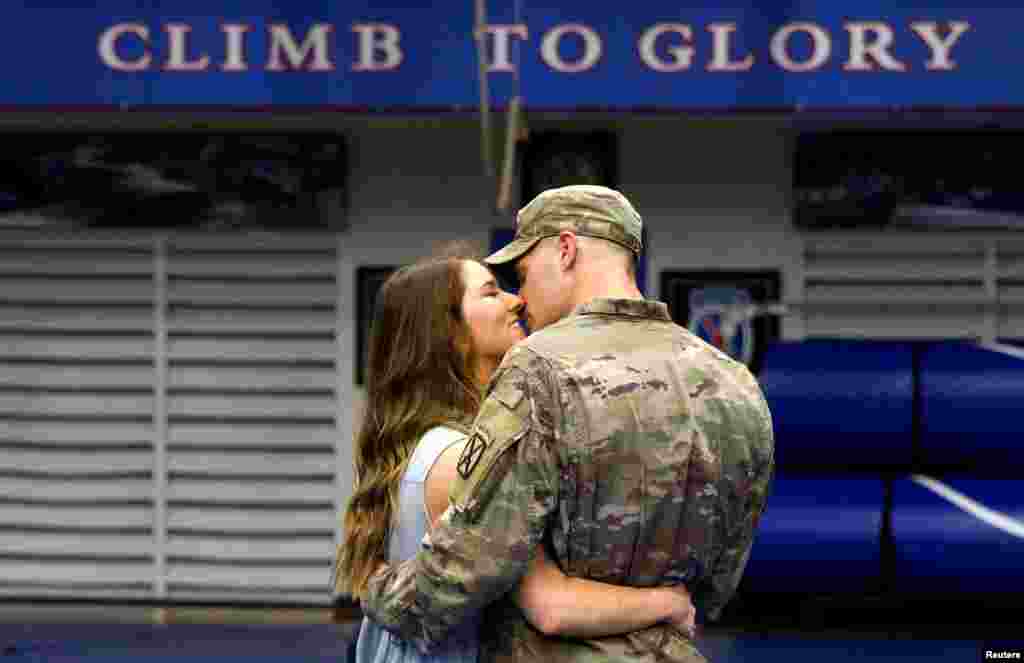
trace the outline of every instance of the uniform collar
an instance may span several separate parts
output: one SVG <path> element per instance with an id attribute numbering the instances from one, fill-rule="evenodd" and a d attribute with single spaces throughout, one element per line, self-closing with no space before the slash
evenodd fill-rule
<path id="1" fill-rule="evenodd" d="M 586 303 L 579 305 L 572 311 L 571 315 L 603 314 L 608 315 L 615 315 L 671 321 L 667 306 L 663 302 L 651 300 L 629 299 L 596 298 Z"/>

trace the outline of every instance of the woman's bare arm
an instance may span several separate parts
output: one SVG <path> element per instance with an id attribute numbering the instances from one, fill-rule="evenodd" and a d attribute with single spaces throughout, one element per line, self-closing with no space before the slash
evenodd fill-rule
<path id="1" fill-rule="evenodd" d="M 452 444 L 443 451 L 429 471 L 425 483 L 425 499 L 428 517 L 432 528 L 448 506 L 450 488 L 457 477 L 457 464 L 466 443 L 464 439 Z"/>
<path id="2" fill-rule="evenodd" d="M 692 636 L 694 629 L 694 609 L 686 587 L 633 588 L 566 576 L 548 555 L 541 544 L 526 575 L 520 583 L 515 599 L 531 623 L 545 634 L 573 637 L 597 637 L 620 634 L 647 628 L 659 623 L 670 623 Z"/>
<path id="3" fill-rule="evenodd" d="M 634 588 L 569 577 L 549 558 L 541 544 L 515 595 L 517 603 L 533 626 L 545 634 L 572 637 L 597 637 L 620 634 L 643 629 L 665 621 L 693 635 L 694 610 L 686 587 Z M 456 467 L 465 442 L 458 442 L 448 447 L 437 460 L 427 476 L 425 494 L 428 515 L 432 526 L 448 506 L 449 489 L 456 476 Z"/>

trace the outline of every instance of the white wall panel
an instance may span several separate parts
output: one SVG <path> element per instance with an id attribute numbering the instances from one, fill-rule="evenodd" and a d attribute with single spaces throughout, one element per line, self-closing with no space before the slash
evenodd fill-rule
<path id="1" fill-rule="evenodd" d="M 154 236 L 128 233 L 57 236 L 0 233 L 0 485 L 0 512 L 12 520 L 1 533 L 20 547 L 0 567 L 0 595 L 155 597 L 175 600 L 324 601 L 339 514 L 352 489 L 351 445 L 365 396 L 352 382 L 356 334 L 355 273 L 359 266 L 403 264 L 415 260 L 443 240 L 465 239 L 487 247 L 492 229 L 512 227 L 512 214 L 494 212 L 495 183 L 481 174 L 478 127 L 471 117 L 426 120 L 343 120 L 350 142 L 348 231 L 341 237 L 310 234 L 171 235 L 158 261 Z M 658 298 L 661 271 L 779 269 L 792 314 L 783 320 L 783 337 L 922 338 L 999 334 L 1024 338 L 1024 241 L 996 237 L 995 272 L 989 259 L 993 238 L 916 236 L 893 242 L 890 236 L 803 236 L 791 226 L 791 124 L 786 120 L 758 118 L 720 120 L 665 116 L 589 118 L 531 117 L 531 129 L 612 127 L 620 133 L 619 187 L 635 202 L 648 228 L 648 295 Z M 123 517 L 141 528 L 161 520 L 146 509 L 166 510 L 165 550 L 142 544 L 138 532 L 88 529 Z M 117 539 L 150 560 L 117 574 L 101 560 L 118 553 Z M 84 565 L 54 557 L 63 544 L 97 560 Z M 127 499 L 151 506 L 125 506 Z"/>

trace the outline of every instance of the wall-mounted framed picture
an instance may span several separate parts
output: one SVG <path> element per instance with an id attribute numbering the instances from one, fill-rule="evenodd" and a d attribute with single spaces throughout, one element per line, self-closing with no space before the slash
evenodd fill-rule
<path id="1" fill-rule="evenodd" d="M 765 350 L 768 344 L 779 339 L 781 325 L 778 316 L 766 315 L 738 320 L 727 315 L 728 307 L 737 306 L 777 303 L 781 295 L 781 274 L 779 270 L 728 271 L 722 270 L 689 271 L 666 270 L 661 272 L 661 294 L 674 321 L 687 328 L 699 337 L 749 366 L 755 374 L 759 371 Z"/>
<path id="2" fill-rule="evenodd" d="M 521 205 L 525 205 L 535 196 L 547 189 L 575 184 L 589 184 L 617 188 L 618 172 L 618 135 L 610 130 L 590 131 L 550 131 L 532 132 L 523 149 L 521 164 Z"/>
<path id="3" fill-rule="evenodd" d="M 935 130 L 892 128 L 803 131 L 795 137 L 793 173 L 793 223 L 800 231 L 898 228 L 918 230 L 1024 230 L 1024 193 L 1016 176 L 1020 154 L 1024 146 L 1024 130 L 989 128 Z"/>
<path id="4" fill-rule="evenodd" d="M 223 232 L 265 231 L 282 232 L 339 231 L 347 229 L 348 151 L 345 135 L 329 132 L 258 132 L 163 129 L 146 131 L 74 131 L 2 132 L 5 153 L 0 163 L 0 227 L 30 224 L 34 228 L 74 229 L 87 228 L 131 228 Z"/>
<path id="5" fill-rule="evenodd" d="M 375 311 L 377 294 L 385 281 L 397 267 L 393 266 L 359 266 L 356 271 L 356 307 L 357 311 L 356 332 L 355 381 L 357 385 L 365 385 L 369 336 Z"/>

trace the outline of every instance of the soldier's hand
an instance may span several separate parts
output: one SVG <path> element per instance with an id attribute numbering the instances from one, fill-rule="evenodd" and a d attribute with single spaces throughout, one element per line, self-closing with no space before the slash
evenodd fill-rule
<path id="1" fill-rule="evenodd" d="M 692 602 L 691 595 L 684 584 L 664 588 L 671 594 L 674 609 L 668 621 L 673 626 L 687 635 L 691 640 L 696 638 L 696 610 Z"/>

